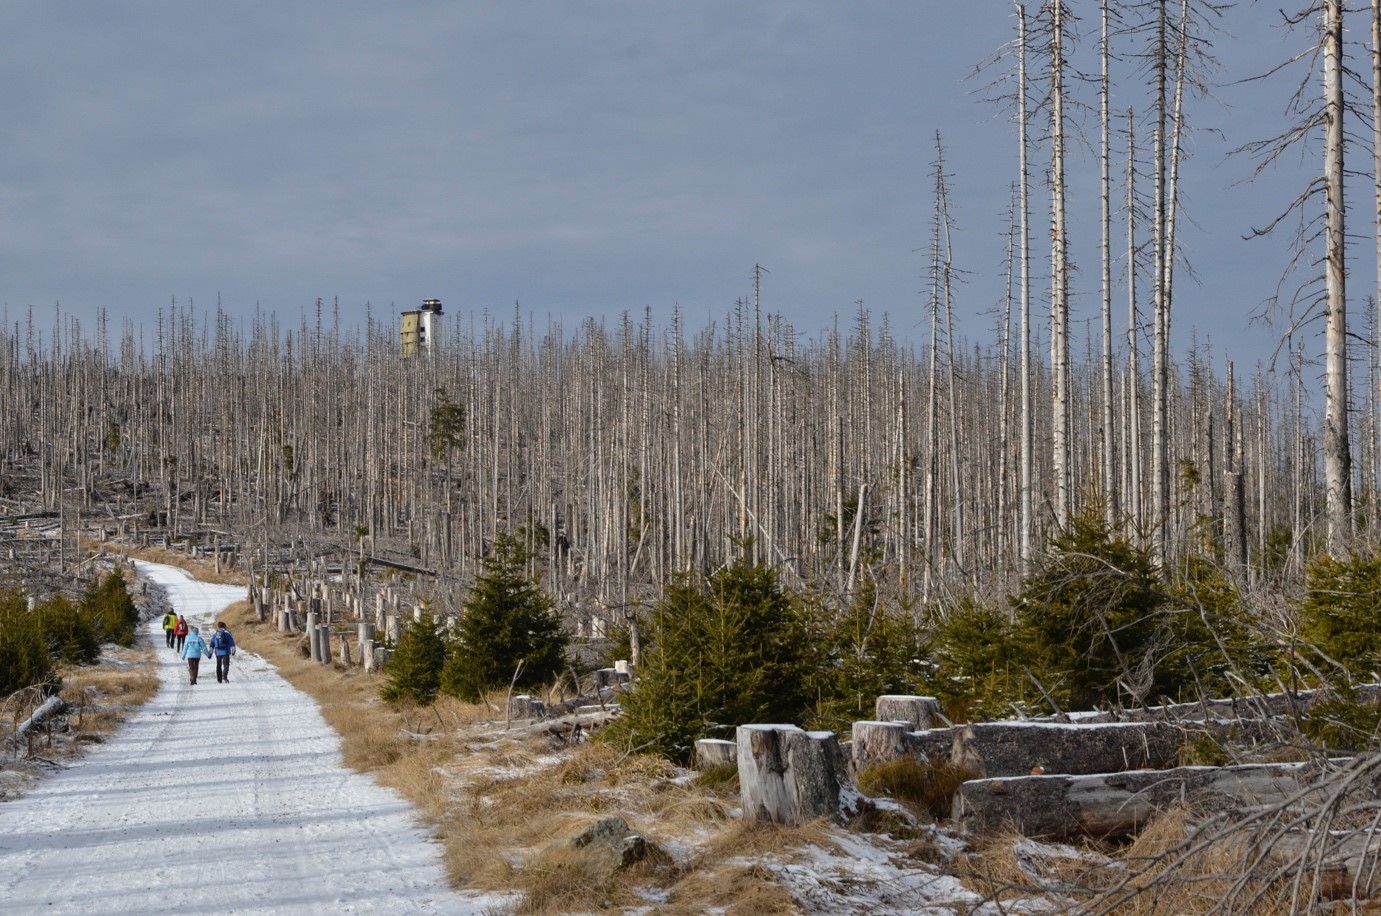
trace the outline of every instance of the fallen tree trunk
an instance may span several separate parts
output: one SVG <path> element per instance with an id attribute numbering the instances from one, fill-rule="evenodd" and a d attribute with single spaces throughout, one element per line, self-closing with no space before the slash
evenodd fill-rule
<path id="1" fill-rule="evenodd" d="M 28 717 L 18 725 L 12 737 L 17 745 L 30 731 L 39 727 L 46 721 L 66 708 L 66 703 L 59 696 L 51 696 L 43 703 Z"/>
<path id="2" fill-rule="evenodd" d="M 1323 770 L 1317 762 L 1210 767 L 1193 767 L 1073 776 L 1064 775 L 977 779 L 961 784 L 953 801 L 952 815 L 956 825 L 967 832 L 982 835 L 1013 827 L 1026 836 L 1068 839 L 1077 837 L 1116 838 L 1134 834 L 1156 814 L 1182 801 L 1206 811 L 1252 808 L 1306 797 Z"/>
<path id="3" fill-rule="evenodd" d="M 1165 722 L 1112 723 L 1087 725 L 1033 722 L 997 722 L 909 732 L 898 722 L 860 722 L 853 727 L 853 772 L 906 755 L 923 762 L 945 760 L 957 767 L 991 777 L 1027 775 L 1034 772 L 1073 774 L 1104 773 L 1138 769 L 1161 769 L 1177 765 L 1185 731 L 1177 724 Z"/>

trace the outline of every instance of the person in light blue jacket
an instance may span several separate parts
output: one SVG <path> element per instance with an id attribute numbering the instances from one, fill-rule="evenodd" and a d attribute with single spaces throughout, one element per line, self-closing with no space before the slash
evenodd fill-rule
<path id="1" fill-rule="evenodd" d="M 196 686 L 198 674 L 199 664 L 202 657 L 210 658 L 212 654 L 210 649 L 206 642 L 200 635 L 198 627 L 192 627 L 182 649 L 181 656 L 187 662 L 190 684 Z"/>

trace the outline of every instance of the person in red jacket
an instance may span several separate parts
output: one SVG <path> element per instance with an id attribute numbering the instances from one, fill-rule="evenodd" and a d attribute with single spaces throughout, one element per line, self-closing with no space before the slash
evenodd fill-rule
<path id="1" fill-rule="evenodd" d="M 176 645 L 175 648 L 180 654 L 184 644 L 189 628 L 184 616 L 179 615 L 174 626 L 173 631 Z"/>

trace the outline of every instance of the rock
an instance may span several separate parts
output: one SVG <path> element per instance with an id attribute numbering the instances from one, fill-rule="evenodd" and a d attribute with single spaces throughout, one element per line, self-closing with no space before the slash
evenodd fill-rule
<path id="1" fill-rule="evenodd" d="M 541 854 L 542 866 L 556 870 L 570 870 L 596 881 L 606 881 L 616 873 L 643 863 L 655 866 L 671 863 L 670 857 L 654 843 L 633 832 L 624 818 L 616 815 L 602 818 L 589 825 L 573 837 L 550 846 Z"/>

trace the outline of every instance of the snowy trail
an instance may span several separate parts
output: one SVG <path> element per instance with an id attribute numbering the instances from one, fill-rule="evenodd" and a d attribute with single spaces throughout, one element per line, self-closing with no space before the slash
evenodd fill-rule
<path id="1" fill-rule="evenodd" d="M 156 641 L 161 686 L 157 695 L 110 739 L 68 770 L 41 782 L 28 796 L 0 805 L 0 912 L 60 914 L 119 913 L 421 913 L 476 914 L 493 911 L 499 899 L 462 896 L 447 888 L 437 847 L 418 826 L 408 805 L 397 794 L 342 766 L 338 736 L 328 728 L 313 701 L 283 680 L 261 657 L 241 650 L 233 659 L 229 683 L 217 684 L 212 660 L 203 660 L 197 686 L 189 685 L 185 665 L 164 647 L 160 623 L 152 620 L 141 638 Z M 172 605 L 207 635 L 216 613 L 244 596 L 243 588 L 200 583 L 175 567 L 139 562 L 139 572 L 166 586 Z"/>

